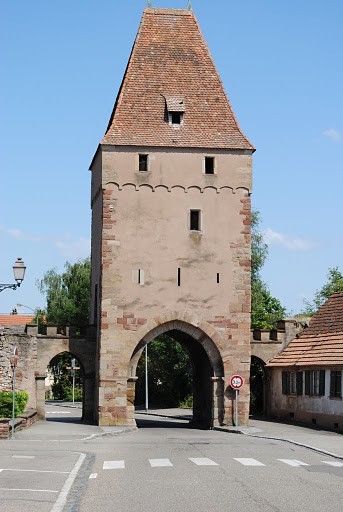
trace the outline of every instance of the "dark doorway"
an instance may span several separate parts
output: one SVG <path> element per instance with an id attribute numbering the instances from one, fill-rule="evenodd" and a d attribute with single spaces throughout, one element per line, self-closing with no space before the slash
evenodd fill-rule
<path id="1" fill-rule="evenodd" d="M 260 416 L 265 414 L 265 366 L 264 362 L 260 359 L 254 356 L 251 357 L 250 378 L 250 415 Z"/>

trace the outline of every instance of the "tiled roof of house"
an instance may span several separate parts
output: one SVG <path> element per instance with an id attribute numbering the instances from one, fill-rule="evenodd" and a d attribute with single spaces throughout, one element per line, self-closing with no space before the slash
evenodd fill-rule
<path id="1" fill-rule="evenodd" d="M 0 313 L 0 326 L 10 326 L 23 325 L 30 324 L 35 317 L 34 315 L 16 314 L 5 314 L 1 315 Z"/>
<path id="2" fill-rule="evenodd" d="M 100 144 L 107 145 L 131 145 L 138 146 L 183 147 L 254 150 L 253 146 L 241 131 L 229 102 L 207 46 L 193 12 L 186 10 L 179 10 L 147 8 L 144 12 L 138 32 L 106 133 Z M 167 122 L 166 109 L 174 100 L 183 99 L 185 107 L 182 125 L 175 128 Z"/>
<path id="3" fill-rule="evenodd" d="M 304 330 L 298 338 L 293 340 L 286 348 L 285 350 L 273 358 L 266 366 L 277 367 L 294 366 L 298 367 L 311 366 L 343 366 L 343 293 L 339 292 L 331 295 L 329 298 L 312 318 L 309 327 Z"/>

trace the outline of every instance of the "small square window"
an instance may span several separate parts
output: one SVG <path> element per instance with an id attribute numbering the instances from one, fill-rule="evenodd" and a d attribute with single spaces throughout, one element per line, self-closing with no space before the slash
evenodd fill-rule
<path id="1" fill-rule="evenodd" d="M 214 157 L 210 157 L 209 156 L 205 157 L 205 174 L 214 174 L 215 165 L 214 167 L 215 160 Z"/>
<path id="2" fill-rule="evenodd" d="M 148 154 L 139 154 L 139 171 L 142 172 L 147 172 L 148 170 Z"/>
<path id="3" fill-rule="evenodd" d="M 171 123 L 176 125 L 180 125 L 181 123 L 182 117 L 182 113 L 180 112 L 171 112 Z"/>
<path id="4" fill-rule="evenodd" d="M 190 210 L 190 230 L 195 231 L 200 231 L 201 229 L 201 214 L 200 210 Z"/>

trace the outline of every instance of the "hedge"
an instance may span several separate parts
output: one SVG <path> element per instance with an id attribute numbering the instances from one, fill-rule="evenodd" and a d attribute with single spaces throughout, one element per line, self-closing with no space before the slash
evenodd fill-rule
<path id="1" fill-rule="evenodd" d="M 12 418 L 12 407 L 13 395 L 12 391 L 5 391 L 0 393 L 0 418 Z M 19 391 L 15 393 L 15 403 L 14 412 L 16 417 L 24 412 L 29 396 L 26 391 Z"/>

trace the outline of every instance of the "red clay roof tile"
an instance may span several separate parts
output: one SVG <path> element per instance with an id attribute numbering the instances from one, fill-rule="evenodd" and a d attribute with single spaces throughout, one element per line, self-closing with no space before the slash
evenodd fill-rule
<path id="1" fill-rule="evenodd" d="M 7 315 L 0 315 L 0 326 L 8 326 L 23 325 L 30 324 L 35 317 L 35 316 L 31 315 L 19 314 L 11 314 Z"/>
<path id="2" fill-rule="evenodd" d="M 241 131 L 226 95 L 221 81 L 201 32 L 194 14 L 188 10 L 159 9 L 149 8 L 144 11 L 140 26 L 105 136 L 100 144 L 107 145 L 118 145 L 213 148 L 228 149 L 254 150 L 253 146 Z M 182 125 L 177 130 L 166 121 L 165 111 L 167 98 L 184 98 L 186 108 Z"/>
<path id="3" fill-rule="evenodd" d="M 343 292 L 338 292 L 331 295 L 329 298 L 312 318 L 309 327 L 302 332 L 299 338 L 295 339 L 287 346 L 285 350 L 272 359 L 267 365 L 271 367 L 302 366 L 343 366 Z"/>

